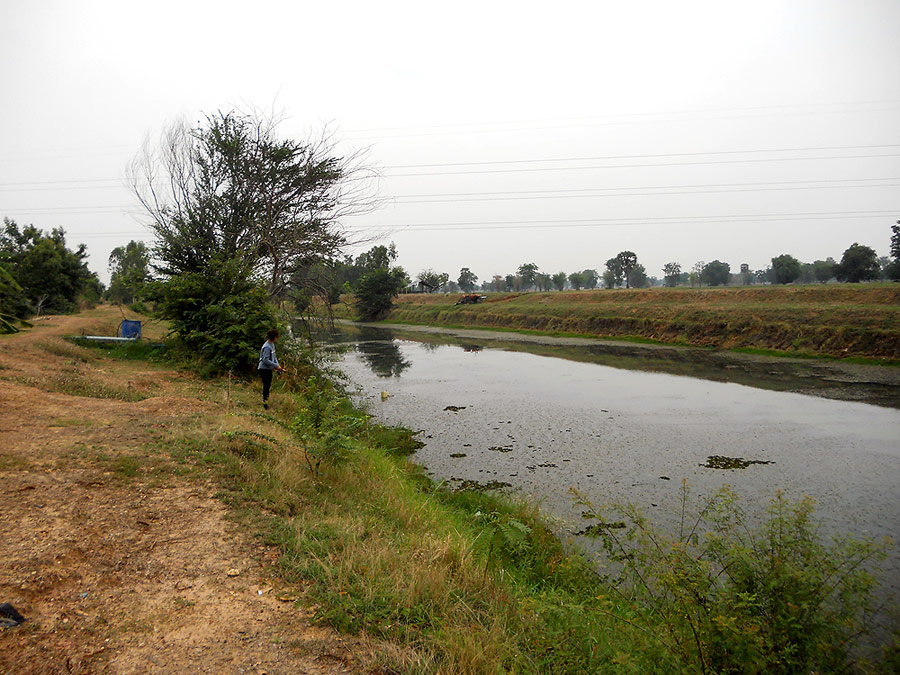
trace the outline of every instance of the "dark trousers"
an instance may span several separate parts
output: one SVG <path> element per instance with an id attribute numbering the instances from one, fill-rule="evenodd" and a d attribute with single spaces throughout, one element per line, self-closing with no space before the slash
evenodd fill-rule
<path id="1" fill-rule="evenodd" d="M 263 401 L 268 401 L 270 390 L 273 378 L 273 371 L 269 369 L 259 369 L 258 372 L 262 380 L 263 386 Z"/>

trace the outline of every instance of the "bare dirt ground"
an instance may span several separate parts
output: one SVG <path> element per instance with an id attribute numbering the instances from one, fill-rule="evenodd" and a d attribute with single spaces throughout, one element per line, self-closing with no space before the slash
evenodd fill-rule
<path id="1" fill-rule="evenodd" d="M 374 651 L 371 643 L 345 638 L 309 622 L 313 610 L 296 602 L 303 590 L 280 581 L 273 565 L 279 554 L 241 530 L 215 495 L 217 486 L 206 479 L 180 476 L 155 458 L 162 438 L 198 415 L 222 414 L 223 404 L 190 394 L 203 388 L 190 374 L 156 368 L 141 362 L 114 362 L 99 358 L 87 365 L 71 355 L 59 336 L 115 328 L 119 314 L 108 308 L 77 316 L 51 317 L 19 335 L 0 337 L 0 600 L 11 603 L 28 619 L 24 624 L 0 632 L 0 673 L 364 673 Z M 84 385 L 84 371 L 110 386 L 103 397 L 65 393 Z M 135 401 L 124 400 L 132 390 L 150 397 Z"/>

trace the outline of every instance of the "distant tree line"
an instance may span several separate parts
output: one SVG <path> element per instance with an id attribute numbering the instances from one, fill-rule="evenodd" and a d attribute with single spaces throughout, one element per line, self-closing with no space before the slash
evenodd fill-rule
<path id="1" fill-rule="evenodd" d="M 688 270 L 675 261 L 664 264 L 661 277 L 649 276 L 633 251 L 623 251 L 607 260 L 602 274 L 593 268 L 567 273 L 563 271 L 554 273 L 544 272 L 534 263 L 522 263 L 514 273 L 493 275 L 479 284 L 479 278 L 467 267 L 462 268 L 456 281 L 449 274 L 427 269 L 417 275 L 415 284 L 408 290 L 420 292 L 513 292 L 574 290 L 602 288 L 645 288 L 651 286 L 715 286 L 734 285 L 845 282 L 851 283 L 882 280 L 900 281 L 900 221 L 892 226 L 891 257 L 878 257 L 873 248 L 855 243 L 846 249 L 838 263 L 832 257 L 805 263 L 787 253 L 771 258 L 771 264 L 764 269 L 751 270 L 747 263 L 740 264 L 738 272 L 733 272 L 729 263 L 718 260 L 697 262 Z"/>

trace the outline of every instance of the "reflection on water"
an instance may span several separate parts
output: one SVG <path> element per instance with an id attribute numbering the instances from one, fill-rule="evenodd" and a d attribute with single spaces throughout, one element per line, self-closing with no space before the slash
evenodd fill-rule
<path id="1" fill-rule="evenodd" d="M 437 332 L 425 327 L 421 330 L 378 327 L 354 324 L 342 324 L 338 333 L 328 336 L 329 340 L 339 342 L 382 342 L 390 345 L 391 358 L 404 360 L 398 341 L 414 341 L 422 351 L 432 352 L 443 346 L 457 346 L 468 352 L 481 352 L 485 347 L 608 366 L 618 369 L 671 374 L 719 382 L 734 383 L 761 389 L 794 392 L 849 401 L 857 401 L 893 408 L 900 408 L 900 388 L 896 377 L 890 377 L 890 368 L 874 366 L 862 367 L 855 373 L 842 370 L 839 362 L 762 357 L 695 348 L 586 340 L 581 344 L 568 344 L 564 341 L 535 338 L 525 341 L 497 333 L 485 332 L 484 337 L 456 336 L 453 331 Z M 408 364 L 385 374 L 376 357 L 372 366 L 374 372 L 383 377 L 398 376 L 408 368 Z"/>
<path id="2" fill-rule="evenodd" d="M 386 339 L 384 331 L 370 328 L 361 328 L 358 335 L 358 341 L 355 345 L 356 350 L 374 374 L 381 378 L 400 377 L 403 371 L 411 367 L 411 362 L 403 355 L 398 342 L 390 337 Z"/>

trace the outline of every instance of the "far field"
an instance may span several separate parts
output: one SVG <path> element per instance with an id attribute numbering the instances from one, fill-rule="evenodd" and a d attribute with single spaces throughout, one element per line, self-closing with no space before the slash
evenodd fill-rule
<path id="1" fill-rule="evenodd" d="M 528 293 L 489 293 L 481 304 L 455 306 L 461 294 L 411 294 L 398 297 L 387 321 L 445 326 L 522 330 L 558 334 L 639 339 L 724 349 L 775 350 L 801 356 L 859 357 L 887 362 L 900 361 L 900 284 L 838 284 L 803 286 L 771 286 L 728 288 L 666 288 Z"/>

